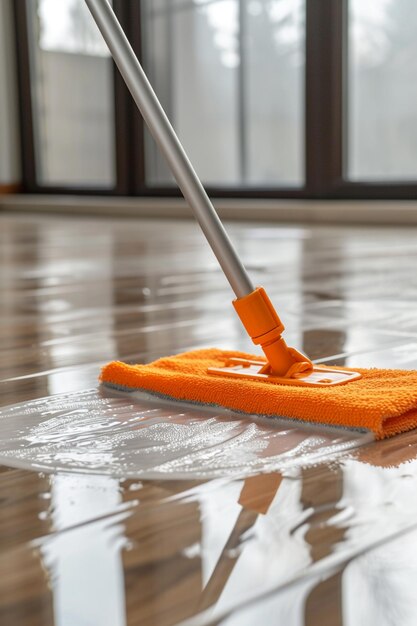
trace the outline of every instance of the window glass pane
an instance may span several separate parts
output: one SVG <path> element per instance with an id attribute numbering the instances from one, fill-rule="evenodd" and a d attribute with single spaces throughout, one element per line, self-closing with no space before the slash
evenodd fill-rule
<path id="1" fill-rule="evenodd" d="M 205 183 L 224 186 L 233 185 L 298 186 L 304 183 L 304 62 L 305 0 L 163 0 L 142 0 L 142 9 L 144 62 L 151 81 L 199 175 Z M 146 181 L 152 185 L 171 184 L 172 180 L 163 159 L 151 139 L 146 137 Z"/>
<path id="2" fill-rule="evenodd" d="M 31 84 L 34 119 L 36 165 L 39 184 L 102 187 L 113 187 L 115 183 L 113 85 L 112 64 L 106 47 L 83 0 L 27 0 L 30 42 Z"/>
<path id="3" fill-rule="evenodd" d="M 253 1 L 245 2 L 246 14 L 243 26 L 245 34 L 243 54 L 245 70 L 243 78 L 245 82 L 244 91 L 245 121 L 247 138 L 246 143 L 246 182 L 257 184 L 280 185 L 301 185 L 304 181 L 304 86 L 305 60 L 304 31 L 305 27 L 304 12 L 304 2 L 300 0 L 283 0 L 269 2 Z"/>
<path id="4" fill-rule="evenodd" d="M 348 151 L 347 174 L 350 179 L 383 181 L 417 178 L 417 17 L 417 2 L 413 0 L 349 0 L 348 110 Z"/>

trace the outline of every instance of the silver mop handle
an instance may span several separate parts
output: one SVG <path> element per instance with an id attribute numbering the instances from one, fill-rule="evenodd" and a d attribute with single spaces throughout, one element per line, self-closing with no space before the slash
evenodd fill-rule
<path id="1" fill-rule="evenodd" d="M 164 155 L 181 191 L 189 204 L 223 270 L 233 290 L 238 298 L 244 297 L 255 289 L 229 238 L 204 188 L 186 154 L 128 40 L 110 5 L 107 0 L 85 0 L 99 29 L 149 129 Z"/>

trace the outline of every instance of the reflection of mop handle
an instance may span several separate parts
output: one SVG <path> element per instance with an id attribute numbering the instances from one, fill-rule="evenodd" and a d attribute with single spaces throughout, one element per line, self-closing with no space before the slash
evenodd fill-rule
<path id="1" fill-rule="evenodd" d="M 85 0 L 120 71 L 150 131 L 166 158 L 170 168 L 184 196 L 194 213 L 236 296 L 241 298 L 253 292 L 254 287 L 227 234 L 203 186 L 191 164 L 133 50 L 109 3 L 105 0 Z"/>

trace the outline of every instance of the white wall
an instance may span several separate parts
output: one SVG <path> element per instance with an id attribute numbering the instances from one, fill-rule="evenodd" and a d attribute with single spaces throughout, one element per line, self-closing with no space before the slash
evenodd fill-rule
<path id="1" fill-rule="evenodd" d="M 20 179 L 20 159 L 18 125 L 17 92 L 17 85 L 14 46 L 14 33 L 12 15 L 12 0 L 0 0 L 0 185 L 17 183 Z"/>

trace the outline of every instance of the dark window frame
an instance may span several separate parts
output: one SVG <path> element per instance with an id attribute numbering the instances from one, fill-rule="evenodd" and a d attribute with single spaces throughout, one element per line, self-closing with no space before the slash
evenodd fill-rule
<path id="1" fill-rule="evenodd" d="M 305 73 L 305 151 L 305 185 L 298 187 L 253 186 L 247 187 L 224 187 L 207 185 L 207 191 L 212 197 L 233 198 L 310 199 L 417 199 L 417 181 L 391 181 L 387 184 L 368 182 L 351 182 L 344 177 L 346 141 L 346 85 L 348 0 L 306 0 Z M 39 185 L 36 178 L 34 131 L 30 86 L 29 51 L 26 8 L 26 0 L 17 0 L 14 4 L 16 31 L 22 153 L 23 190 L 32 193 L 135 196 L 146 197 L 177 197 L 181 195 L 175 186 L 147 186 L 145 179 L 144 124 L 114 64 L 114 73 L 116 184 L 114 188 L 79 187 Z M 140 24 L 141 11 L 140 0 L 114 0 L 114 9 L 140 59 L 142 43 Z"/>

